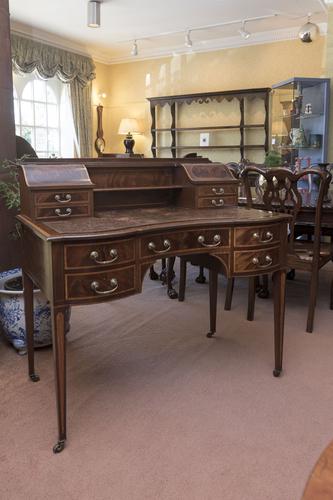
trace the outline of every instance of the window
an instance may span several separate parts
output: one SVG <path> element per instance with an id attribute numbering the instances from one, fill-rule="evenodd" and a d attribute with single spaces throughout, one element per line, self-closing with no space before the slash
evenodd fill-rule
<path id="1" fill-rule="evenodd" d="M 68 157 L 73 156 L 73 151 L 74 139 L 73 134 L 74 130 L 70 123 L 71 121 L 71 110 L 68 86 L 61 82 L 56 78 L 45 80 L 40 79 L 36 74 L 22 75 L 14 74 L 14 103 L 16 134 L 21 136 L 29 142 L 35 150 L 38 157 L 45 158 L 66 156 Z"/>

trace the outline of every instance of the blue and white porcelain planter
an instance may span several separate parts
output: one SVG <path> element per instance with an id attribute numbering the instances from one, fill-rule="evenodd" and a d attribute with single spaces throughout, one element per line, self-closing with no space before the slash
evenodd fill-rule
<path id="1" fill-rule="evenodd" d="M 10 279 L 23 276 L 20 268 L 10 270 L 0 273 L 0 323 L 4 334 L 8 341 L 21 353 L 26 352 L 26 336 L 24 310 L 24 306 L 23 291 L 13 291 L 5 289 L 5 283 Z M 52 341 L 51 311 L 46 298 L 40 290 L 34 290 L 34 344 L 36 348 L 51 345 Z M 68 308 L 66 320 L 66 332 L 69 331 L 70 308 Z"/>

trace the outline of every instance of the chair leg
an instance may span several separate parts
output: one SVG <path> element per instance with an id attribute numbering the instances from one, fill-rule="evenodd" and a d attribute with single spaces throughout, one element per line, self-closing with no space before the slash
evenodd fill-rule
<path id="1" fill-rule="evenodd" d="M 262 278 L 262 286 L 259 291 L 258 293 L 258 297 L 264 299 L 269 298 L 268 278 L 268 275 L 263 275 Z"/>
<path id="2" fill-rule="evenodd" d="M 247 320 L 249 321 L 253 321 L 254 317 L 255 300 L 256 292 L 256 277 L 251 277 L 250 279 L 249 277 L 248 297 L 248 301 Z"/>
<path id="3" fill-rule="evenodd" d="M 186 258 L 182 257 L 180 257 L 180 268 L 179 287 L 178 300 L 183 302 L 185 297 L 186 279 L 187 263 Z"/>
<path id="4" fill-rule="evenodd" d="M 178 294 L 174 288 L 173 289 L 172 283 L 174 276 L 174 269 L 175 257 L 169 257 L 167 261 L 167 293 L 170 299 L 174 299 L 178 298 Z"/>
<path id="5" fill-rule="evenodd" d="M 206 282 L 206 278 L 204 274 L 204 267 L 202 266 L 200 266 L 199 274 L 196 278 L 195 281 L 200 284 L 204 284 Z"/>
<path id="6" fill-rule="evenodd" d="M 330 295 L 330 309 L 333 310 L 333 278 L 331 282 Z"/>
<path id="7" fill-rule="evenodd" d="M 227 281 L 227 287 L 226 292 L 225 305 L 224 309 L 229 311 L 231 308 L 233 295 L 234 283 L 234 278 L 229 278 Z"/>
<path id="8" fill-rule="evenodd" d="M 209 292 L 210 314 L 210 330 L 207 334 L 207 337 L 210 338 L 213 336 L 216 331 L 216 324 L 217 302 L 217 294 L 218 288 L 217 290 L 218 278 L 218 271 L 214 269 L 209 269 Z"/>
<path id="9" fill-rule="evenodd" d="M 318 278 L 319 272 L 318 268 L 314 268 L 311 274 L 310 290 L 309 305 L 308 310 L 307 325 L 306 330 L 308 333 L 312 333 L 313 329 L 314 317 L 316 302 L 318 286 Z"/>

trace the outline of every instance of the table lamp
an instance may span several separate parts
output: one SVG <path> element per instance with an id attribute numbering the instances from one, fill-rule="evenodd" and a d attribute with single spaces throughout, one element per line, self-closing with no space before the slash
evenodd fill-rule
<path id="1" fill-rule="evenodd" d="M 133 154 L 133 149 L 135 142 L 133 138 L 133 134 L 140 134 L 140 130 L 138 122 L 136 119 L 128 118 L 123 118 L 120 123 L 118 131 L 118 135 L 126 135 L 124 142 L 127 154 Z"/>

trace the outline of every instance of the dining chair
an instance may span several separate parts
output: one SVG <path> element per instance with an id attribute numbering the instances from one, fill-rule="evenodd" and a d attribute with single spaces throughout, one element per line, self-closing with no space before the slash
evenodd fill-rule
<path id="1" fill-rule="evenodd" d="M 241 176 L 243 180 L 246 194 L 247 205 L 250 209 L 257 203 L 263 203 L 265 210 L 287 213 L 293 216 L 289 226 L 287 266 L 292 269 L 309 272 L 310 276 L 310 291 L 306 330 L 309 334 L 313 331 L 314 317 L 317 295 L 319 274 L 319 270 L 333 259 L 333 244 L 322 242 L 322 230 L 321 225 L 323 201 L 328 189 L 332 177 L 328 172 L 315 168 L 305 169 L 296 174 L 285 168 L 260 168 L 253 166 L 247 166 L 242 172 Z M 314 232 L 312 241 L 301 239 L 299 237 L 295 238 L 295 225 L 302 206 L 314 206 Z M 253 293 L 253 282 L 249 294 L 248 311 L 254 311 L 255 292 Z M 231 305 L 233 287 L 233 283 L 230 283 L 227 299 Z M 330 293 L 330 309 L 333 309 L 333 281 L 332 279 Z M 265 234 L 260 234 L 258 238 L 267 239 L 269 245 L 269 237 Z M 256 177 L 255 188 L 251 187 L 254 175 Z"/>

